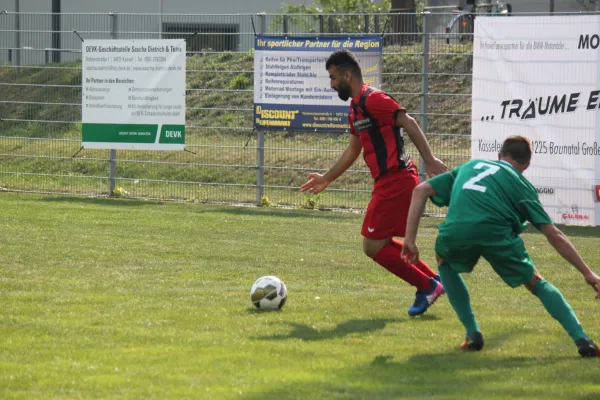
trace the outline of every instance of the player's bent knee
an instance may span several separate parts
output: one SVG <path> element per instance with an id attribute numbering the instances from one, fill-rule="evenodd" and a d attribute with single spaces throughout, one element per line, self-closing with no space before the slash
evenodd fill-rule
<path id="1" fill-rule="evenodd" d="M 370 246 L 368 242 L 368 239 L 364 238 L 363 237 L 363 241 L 362 246 L 364 254 L 369 257 L 373 259 L 374 255 L 371 255 L 372 251 Z"/>
<path id="2" fill-rule="evenodd" d="M 363 238 L 363 252 L 369 257 L 373 259 L 379 251 L 389 243 L 390 239 L 376 240 L 365 238 Z"/>
<path id="3" fill-rule="evenodd" d="M 533 293 L 533 291 L 538 282 L 542 281 L 544 278 L 536 271 L 535 271 L 533 276 L 530 281 L 528 281 L 525 285 L 525 286 L 529 291 Z"/>

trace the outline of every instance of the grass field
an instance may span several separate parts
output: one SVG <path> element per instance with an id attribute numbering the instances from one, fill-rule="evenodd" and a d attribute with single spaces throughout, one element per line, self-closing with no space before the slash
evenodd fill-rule
<path id="1" fill-rule="evenodd" d="M 415 296 L 412 289 L 362 255 L 359 235 L 361 214 L 256 208 L 242 208 L 115 199 L 76 198 L 2 193 L 0 197 L 1 220 L 0 285 L 0 399 L 71 399 L 78 398 L 145 399 L 401 399 L 600 399 L 600 360 L 581 360 L 569 338 L 526 289 L 509 290 L 484 262 L 466 278 L 481 327 L 486 337 L 486 348 L 480 353 L 462 353 L 457 349 L 465 334 L 444 296 L 423 316 L 411 320 L 406 313 Z M 525 233 L 526 244 L 543 275 L 562 291 L 591 337 L 600 340 L 600 304 L 578 273 L 556 256 L 540 234 Z M 288 304 L 279 312 L 258 312 L 251 307 L 249 289 L 256 277 L 269 274 L 277 275 L 289 286 Z M 599 254 L 597 229 L 571 228 L 566 230 L 592 267 Z M 424 220 L 420 242 L 425 259 L 431 262 L 436 220 Z"/>

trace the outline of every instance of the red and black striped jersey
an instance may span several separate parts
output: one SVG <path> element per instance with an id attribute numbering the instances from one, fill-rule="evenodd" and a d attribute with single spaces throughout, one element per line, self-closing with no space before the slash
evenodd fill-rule
<path id="1" fill-rule="evenodd" d="M 398 102 L 389 95 L 381 91 L 371 88 L 365 84 L 358 95 L 352 98 L 349 115 L 350 130 L 353 135 L 359 136 L 363 149 L 363 157 L 374 179 L 378 179 L 389 171 L 392 171 L 408 167 L 409 158 L 405 151 L 404 142 L 400 133 L 400 128 L 395 126 L 398 113 L 406 111 Z"/>

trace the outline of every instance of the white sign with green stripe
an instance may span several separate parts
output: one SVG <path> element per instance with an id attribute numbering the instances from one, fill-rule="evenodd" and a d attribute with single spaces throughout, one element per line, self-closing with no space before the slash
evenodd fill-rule
<path id="1" fill-rule="evenodd" d="M 186 44 L 184 39 L 164 40 L 151 40 L 87 40 L 82 43 L 82 145 L 86 148 L 113 149 L 167 150 L 183 150 L 185 144 Z"/>

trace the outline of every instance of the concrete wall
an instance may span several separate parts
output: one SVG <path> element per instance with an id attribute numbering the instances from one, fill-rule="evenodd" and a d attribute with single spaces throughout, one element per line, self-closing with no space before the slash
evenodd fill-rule
<path id="1" fill-rule="evenodd" d="M 77 60 L 82 42 L 72 31 L 76 29 L 84 39 L 110 39 L 115 32 L 117 38 L 159 38 L 161 30 L 168 28 L 181 36 L 199 29 L 203 32 L 194 38 L 197 46 L 224 46 L 231 50 L 244 52 L 249 50 L 253 43 L 253 28 L 249 15 L 261 12 L 276 13 L 281 5 L 281 0 L 97 0 L 62 0 L 60 21 L 60 61 Z M 19 19 L 20 35 L 16 35 L 17 23 L 15 14 L 0 14 L 0 64 L 8 62 L 17 63 L 19 56 L 14 47 L 21 47 L 20 64 L 37 64 L 53 58 L 52 53 L 45 50 L 52 47 L 52 32 L 51 0 L 19 0 L 21 15 Z M 550 0 L 504 0 L 512 4 L 514 13 L 550 12 Z M 555 12 L 576 12 L 596 9 L 596 5 L 588 0 L 554 0 Z M 442 33 L 452 16 L 449 9 L 440 9 L 436 12 L 449 14 L 432 16 L 431 25 L 432 31 Z M 428 6 L 444 6 L 455 4 L 466 10 L 471 7 L 463 0 L 429 0 Z M 15 0 L 0 0 L 0 9 L 15 13 Z M 309 4 L 313 0 L 286 0 L 298 4 Z M 234 33 L 216 32 L 225 26 Z M 161 3 L 163 15 L 160 17 Z M 109 14 L 116 13 L 116 17 Z"/>
<path id="2" fill-rule="evenodd" d="M 281 0 L 199 0 L 102 0 L 96 1 L 62 0 L 60 21 L 60 62 L 78 59 L 78 52 L 81 48 L 81 40 L 72 32 L 76 29 L 83 38 L 110 39 L 115 31 L 117 38 L 158 38 L 162 29 L 168 28 L 180 35 L 190 34 L 198 29 L 203 30 L 194 40 L 200 45 L 223 46 L 235 46 L 232 51 L 246 51 L 253 46 L 253 29 L 249 15 L 261 12 L 276 13 L 281 5 Z M 52 47 L 52 33 L 51 0 L 19 0 L 20 15 L 19 21 L 21 34 L 17 35 L 14 31 L 17 27 L 16 16 L 12 14 L 0 14 L 0 64 L 9 61 L 9 52 L 13 53 L 11 63 L 18 62 L 19 54 L 14 47 L 21 47 L 20 60 L 21 65 L 43 63 L 48 57 L 52 60 L 52 53 L 44 50 Z M 0 0 L 0 10 L 15 12 L 15 0 Z M 235 32 L 229 35 L 219 32 L 224 25 Z M 297 4 L 309 4 L 313 0 L 290 0 Z M 116 17 L 109 15 L 116 12 Z"/>
<path id="3" fill-rule="evenodd" d="M 9 53 L 9 49 L 16 47 L 20 39 L 20 47 L 49 47 L 51 44 L 51 34 L 36 31 L 51 31 L 51 20 L 48 16 L 30 14 L 26 16 L 22 15 L 18 24 L 14 14 L 2 14 L 0 17 L 0 64 L 8 61 Z M 19 0 L 19 11 L 22 13 L 49 13 L 51 10 L 51 0 Z M 21 63 L 36 63 L 43 60 L 43 52 L 37 51 L 33 50 L 23 50 L 21 53 Z M 15 0 L 0 0 L 0 9 L 12 13 L 16 12 L 15 4 Z M 13 50 L 12 54 L 13 64 L 19 56 L 17 52 Z M 19 38 L 15 32 L 17 25 L 22 32 Z"/>

